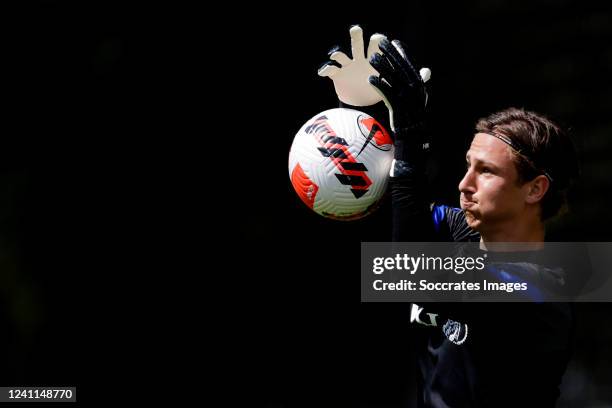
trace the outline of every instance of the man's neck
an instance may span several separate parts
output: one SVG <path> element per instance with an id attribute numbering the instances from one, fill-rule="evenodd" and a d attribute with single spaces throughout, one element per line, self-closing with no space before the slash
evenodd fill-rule
<path id="1" fill-rule="evenodd" d="M 481 247 L 486 248 L 488 244 L 493 244 L 497 250 L 504 250 L 498 243 L 529 243 L 525 249 L 538 249 L 542 247 L 545 237 L 545 230 L 544 225 L 539 218 L 532 219 L 514 220 L 508 222 L 504 225 L 488 231 L 481 232 Z M 519 250 L 515 245 L 510 245 L 511 250 Z"/>

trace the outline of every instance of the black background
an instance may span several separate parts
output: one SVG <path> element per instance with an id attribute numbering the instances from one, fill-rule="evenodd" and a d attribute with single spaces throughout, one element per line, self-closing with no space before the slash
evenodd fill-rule
<path id="1" fill-rule="evenodd" d="M 360 23 L 367 37 L 377 31 L 403 39 L 419 65 L 432 68 L 430 102 L 434 132 L 430 182 L 435 199 L 453 205 L 458 205 L 457 185 L 463 174 L 463 158 L 477 119 L 509 105 L 543 112 L 570 129 L 582 160 L 582 179 L 569 197 L 573 213 L 548 225 L 548 239 L 566 241 L 608 241 L 612 220 L 609 213 L 610 155 L 610 67 L 612 27 L 609 10 L 594 8 L 582 2 L 495 2 L 406 2 L 401 6 L 357 7 L 331 11 L 326 7 L 292 6 L 281 19 L 252 19 L 237 43 L 245 45 L 250 63 L 242 71 L 244 86 L 254 105 L 245 132 L 253 167 L 248 176 L 249 194 L 239 203 L 237 217 L 250 220 L 243 227 L 248 259 L 256 268 L 245 270 L 254 299 L 241 323 L 245 325 L 243 333 L 251 339 L 245 353 L 254 390 L 273 406 L 309 405 L 322 406 L 410 406 L 414 389 L 414 364 L 405 305 L 358 304 L 358 258 L 360 241 L 386 241 L 390 239 L 389 202 L 377 213 L 361 221 L 346 223 L 326 220 L 307 209 L 292 190 L 286 168 L 292 136 L 308 118 L 337 104 L 330 80 L 316 76 L 316 70 L 334 43 L 349 48 L 348 27 Z M 560 406 L 587 406 L 603 401 L 610 403 L 612 372 L 597 361 L 609 360 L 608 348 L 612 335 L 605 321 L 610 309 L 609 305 L 578 305 L 579 325 L 576 355 L 565 378 Z"/>
<path id="2" fill-rule="evenodd" d="M 368 36 L 377 30 L 405 41 L 418 64 L 432 68 L 431 105 L 435 135 L 430 181 L 437 200 L 457 205 L 457 184 L 463 172 L 463 155 L 478 117 L 512 105 L 544 112 L 571 129 L 583 163 L 583 179 L 571 195 L 572 213 L 549 227 L 550 239 L 609 241 L 610 171 L 612 28 L 610 11 L 581 2 L 417 2 L 359 5 L 295 4 L 226 4 L 224 10 L 153 3 L 92 3 L 42 1 L 5 12 L 5 88 L 1 160 L 1 230 L 3 383 L 9 385 L 78 385 L 81 401 L 101 399 L 100 387 L 112 384 L 202 383 L 207 371 L 230 383 L 225 406 L 242 397 L 269 406 L 409 406 L 413 388 L 413 358 L 404 305 L 359 304 L 359 242 L 390 240 L 389 202 L 365 220 L 343 223 L 326 220 L 307 209 L 294 194 L 288 177 L 287 156 L 295 132 L 314 114 L 337 105 L 331 82 L 315 74 L 332 44 L 349 46 L 348 27 L 360 23 Z M 577 305 L 580 316 L 576 356 L 566 376 L 561 405 L 586 406 L 612 401 L 609 343 L 612 339 L 608 305 Z"/>

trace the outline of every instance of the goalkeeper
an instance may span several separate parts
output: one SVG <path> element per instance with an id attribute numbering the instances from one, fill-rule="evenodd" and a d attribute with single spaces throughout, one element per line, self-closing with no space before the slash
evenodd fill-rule
<path id="1" fill-rule="evenodd" d="M 395 146 L 395 158 L 391 171 L 390 187 L 391 191 L 394 241 L 479 241 L 484 249 L 489 243 L 528 242 L 537 246 L 545 241 L 545 221 L 557 215 L 564 207 L 567 189 L 578 172 L 577 158 L 571 141 L 561 128 L 543 115 L 512 107 L 478 120 L 469 150 L 465 154 L 466 172 L 458 186 L 460 209 L 431 203 L 426 191 L 425 154 L 428 139 L 425 127 L 428 95 L 426 85 L 432 72 L 426 68 L 418 71 L 400 42 L 378 34 L 371 37 L 366 56 L 361 28 L 355 25 L 350 31 L 352 46 L 351 57 L 337 48 L 330 53 L 330 60 L 319 69 L 319 75 L 331 78 L 341 105 L 367 112 L 382 122 L 381 108 L 386 106 Z M 434 327 L 426 321 L 420 307 L 413 305 L 411 320 L 416 325 L 423 324 L 415 335 L 423 337 L 418 354 L 419 380 L 418 401 L 420 407 L 443 407 L 484 406 L 488 407 L 525 406 L 553 407 L 559 395 L 559 386 L 571 352 L 571 333 L 574 322 L 570 305 L 565 303 L 518 303 L 478 304 L 452 304 L 446 312 L 452 319 L 449 327 Z M 441 311 L 444 305 L 437 305 L 435 312 Z"/>

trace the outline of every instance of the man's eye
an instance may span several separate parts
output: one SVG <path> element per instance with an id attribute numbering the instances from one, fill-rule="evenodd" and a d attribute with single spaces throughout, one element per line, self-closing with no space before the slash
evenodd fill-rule
<path id="1" fill-rule="evenodd" d="M 482 173 L 492 173 L 492 171 L 488 168 L 484 167 L 486 168 L 482 168 Z"/>

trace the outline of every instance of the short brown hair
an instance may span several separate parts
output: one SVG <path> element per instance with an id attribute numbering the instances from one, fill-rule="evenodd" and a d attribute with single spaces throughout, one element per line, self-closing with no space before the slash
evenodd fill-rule
<path id="1" fill-rule="evenodd" d="M 522 184 L 533 179 L 539 175 L 546 175 L 551 181 L 550 186 L 541 203 L 541 219 L 545 220 L 558 214 L 562 208 L 566 208 L 566 201 L 567 191 L 573 181 L 578 175 L 579 171 L 576 151 L 570 138 L 564 130 L 545 116 L 522 109 L 510 108 L 493 114 L 479 120 L 476 125 L 476 132 L 490 134 L 501 139 L 510 145 L 514 154 L 514 160 L 519 176 L 518 181 Z"/>

